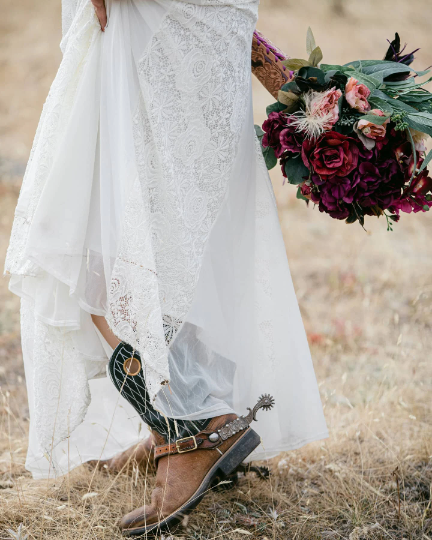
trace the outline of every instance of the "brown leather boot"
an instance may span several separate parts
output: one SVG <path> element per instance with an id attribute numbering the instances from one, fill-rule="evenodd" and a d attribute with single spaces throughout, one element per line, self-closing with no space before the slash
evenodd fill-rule
<path id="1" fill-rule="evenodd" d="M 148 474 L 153 474 L 156 470 L 154 462 L 154 453 L 155 441 L 152 433 L 146 440 L 137 444 L 107 460 L 94 460 L 87 463 L 91 467 L 96 467 L 100 470 L 105 470 L 112 473 L 118 473 L 123 472 L 127 474 L 132 473 L 135 464 L 141 472 Z"/>
<path id="2" fill-rule="evenodd" d="M 170 444 L 160 434 L 153 432 L 157 445 L 155 449 L 155 461 L 157 465 L 156 485 L 152 493 L 151 504 L 137 509 L 124 516 L 120 524 L 123 534 L 129 536 L 159 533 L 170 529 L 182 521 L 183 517 L 196 507 L 213 484 L 228 477 L 261 442 L 257 433 L 249 427 L 259 408 L 267 410 L 273 406 L 273 399 L 267 395 L 261 397 L 254 409 L 246 416 L 226 415 L 213 418 L 204 430 L 192 436 L 176 440 Z"/>

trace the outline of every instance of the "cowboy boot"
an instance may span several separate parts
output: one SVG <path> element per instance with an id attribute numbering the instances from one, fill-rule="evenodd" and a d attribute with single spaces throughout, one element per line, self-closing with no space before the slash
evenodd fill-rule
<path id="1" fill-rule="evenodd" d="M 120 525 L 125 535 L 130 536 L 159 532 L 169 529 L 179 523 L 202 499 L 209 488 L 214 484 L 229 477 L 243 461 L 261 442 L 257 433 L 249 427 L 259 409 L 269 410 L 275 402 L 269 395 L 263 395 L 246 417 L 238 417 L 234 414 L 196 421 L 176 420 L 165 417 L 154 409 L 150 402 L 146 387 L 139 355 L 127 344 L 121 343 L 114 352 L 109 365 L 109 372 L 116 387 L 135 408 L 152 430 L 156 444 L 154 457 L 157 468 L 156 485 L 152 493 L 151 504 L 140 508 L 124 516 Z"/>
<path id="2" fill-rule="evenodd" d="M 210 420 L 208 419 L 193 421 L 177 420 L 166 417 L 155 409 L 151 403 L 146 386 L 140 355 L 128 343 L 122 342 L 115 349 L 108 365 L 108 372 L 113 383 L 121 394 L 134 408 L 152 431 L 160 434 L 167 440 L 173 439 L 175 433 L 178 438 L 186 437 L 193 435 L 206 427 Z"/>
<path id="3" fill-rule="evenodd" d="M 113 458 L 105 460 L 93 460 L 88 462 L 89 467 L 95 467 L 99 470 L 104 470 L 111 473 L 118 473 L 122 472 L 127 474 L 132 473 L 134 466 L 137 466 L 141 472 L 153 474 L 155 472 L 154 457 L 154 451 L 155 443 L 153 433 L 143 441 L 136 444 L 124 451 L 115 455 Z"/>

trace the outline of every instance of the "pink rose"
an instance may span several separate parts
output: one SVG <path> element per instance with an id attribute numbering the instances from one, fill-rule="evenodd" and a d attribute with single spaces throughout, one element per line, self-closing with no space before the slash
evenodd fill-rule
<path id="1" fill-rule="evenodd" d="M 333 88 L 319 95 L 319 99 L 313 100 L 312 103 L 312 108 L 311 112 L 312 116 L 319 116 L 324 117 L 329 115 L 328 121 L 324 129 L 331 129 L 334 124 L 338 121 L 339 117 L 339 110 L 338 101 L 342 95 L 342 91 Z"/>
<path id="2" fill-rule="evenodd" d="M 353 108 L 363 113 L 369 111 L 371 107 L 367 100 L 371 92 L 368 87 L 363 84 L 359 84 L 355 78 L 351 77 L 348 81 L 345 88 L 345 97 L 349 105 Z"/>
<path id="3" fill-rule="evenodd" d="M 358 130 L 365 136 L 370 139 L 379 140 L 383 139 L 386 134 L 386 127 L 390 120 L 389 117 L 382 125 L 378 125 L 373 123 L 366 120 L 360 120 L 358 123 Z M 386 116 L 381 110 L 377 109 L 372 109 L 369 114 L 379 116 Z"/>

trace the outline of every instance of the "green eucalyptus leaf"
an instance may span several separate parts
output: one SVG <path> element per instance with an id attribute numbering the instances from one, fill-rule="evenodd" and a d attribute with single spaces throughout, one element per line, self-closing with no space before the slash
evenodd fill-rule
<path id="1" fill-rule="evenodd" d="M 318 83 L 324 85 L 325 83 L 325 73 L 320 69 L 316 67 L 311 66 L 309 67 L 304 67 L 299 70 L 298 75 L 298 76 L 303 78 L 306 79 L 312 78 L 316 78 Z"/>
<path id="2" fill-rule="evenodd" d="M 343 73 L 338 70 L 334 69 L 335 70 L 329 70 L 325 72 L 325 81 L 327 82 L 333 77 L 337 74 L 341 73 Z"/>
<path id="3" fill-rule="evenodd" d="M 286 108 L 286 106 L 278 102 L 277 102 L 267 106 L 266 111 L 267 116 L 268 116 L 273 112 L 281 112 L 285 110 Z"/>
<path id="4" fill-rule="evenodd" d="M 273 148 L 269 147 L 263 147 L 262 146 L 264 159 L 268 170 L 270 170 L 275 167 L 277 163 L 277 159 Z"/>
<path id="5" fill-rule="evenodd" d="M 413 167 L 413 171 L 409 184 L 410 186 L 412 182 L 416 173 L 417 163 L 417 152 L 416 150 L 414 141 L 410 130 L 408 128 L 406 131 L 409 140 L 411 144 L 413 155 L 414 162 Z"/>
<path id="6" fill-rule="evenodd" d="M 411 115 L 407 115 L 406 121 L 410 128 L 414 129 L 420 132 L 425 133 L 432 137 L 432 126 L 428 126 L 428 125 L 417 122 L 415 118 L 411 118 Z"/>
<path id="7" fill-rule="evenodd" d="M 314 36 L 312 31 L 310 27 L 308 27 L 306 39 L 306 50 L 308 55 L 311 55 L 313 50 L 316 48 L 316 44 Z"/>
<path id="8" fill-rule="evenodd" d="M 405 94 L 402 94 L 398 97 L 405 102 L 416 103 L 420 103 L 427 102 L 432 100 L 432 94 L 418 93 L 409 93 Z"/>
<path id="9" fill-rule="evenodd" d="M 409 126 L 410 127 L 428 135 L 432 136 L 432 113 L 424 112 L 422 111 L 411 114 L 407 116 L 406 120 Z"/>
<path id="10" fill-rule="evenodd" d="M 430 150 L 428 154 L 426 156 L 419 170 L 419 173 L 423 171 L 428 165 L 430 161 L 431 163 L 432 157 L 432 150 Z"/>
<path id="11" fill-rule="evenodd" d="M 285 166 L 285 172 L 287 176 L 289 184 L 300 185 L 309 175 L 309 170 L 304 164 L 300 154 L 290 158 L 286 161 Z"/>
<path id="12" fill-rule="evenodd" d="M 258 125 L 254 125 L 256 135 L 260 140 L 263 137 L 265 132 L 262 130 L 261 126 Z"/>
<path id="13" fill-rule="evenodd" d="M 395 99 L 389 98 L 393 101 L 388 101 L 392 104 L 393 108 L 403 110 L 410 113 L 414 113 L 418 112 L 417 109 L 403 102 L 403 101 L 399 99 Z"/>
<path id="14" fill-rule="evenodd" d="M 288 69 L 292 71 L 297 71 L 303 67 L 306 67 L 311 65 L 309 61 L 308 60 L 298 59 L 289 59 L 282 61 L 282 64 Z"/>
<path id="15" fill-rule="evenodd" d="M 295 92 L 299 92 L 299 89 L 295 81 L 290 81 L 282 86 L 281 90 L 288 92 L 289 91 Z"/>
<path id="16" fill-rule="evenodd" d="M 424 125 L 432 126 L 432 114 L 427 112 L 418 112 L 408 115 L 408 118 L 411 118 L 419 123 L 426 124 Z"/>
<path id="17" fill-rule="evenodd" d="M 356 60 L 358 61 L 353 61 L 349 63 L 345 64 L 345 66 L 351 65 L 357 68 L 361 67 L 363 69 L 384 64 L 390 64 L 394 63 L 394 62 L 383 60 Z"/>
<path id="18" fill-rule="evenodd" d="M 406 103 L 409 105 L 410 105 L 420 112 L 422 111 L 427 112 L 432 112 L 432 102 L 430 101 L 419 103 L 411 103 L 407 101 Z"/>
<path id="19" fill-rule="evenodd" d="M 388 119 L 389 121 L 389 116 L 380 116 L 372 114 L 367 114 L 365 115 L 360 117 L 359 120 L 364 120 L 372 123 L 376 125 L 383 125 Z"/>
<path id="20" fill-rule="evenodd" d="M 345 69 L 343 66 L 339 65 L 321 64 L 320 67 L 321 70 L 325 72 L 332 71 L 341 71 L 343 74 L 345 70 Z"/>
<path id="21" fill-rule="evenodd" d="M 419 89 L 432 81 L 432 77 L 418 83 L 412 82 L 406 85 L 398 84 L 400 85 L 393 85 L 388 82 L 385 83 L 386 87 L 388 87 L 388 90 L 397 93 L 402 93 L 406 94 L 408 93 L 427 94 L 431 93 L 426 90 L 422 90 L 418 91 Z M 415 78 L 408 79 L 414 81 L 415 81 Z"/>
<path id="22" fill-rule="evenodd" d="M 416 76 L 422 77 L 430 73 L 430 69 L 429 69 L 422 71 L 417 71 L 413 69 L 410 66 L 410 70 L 416 73 L 418 75 Z"/>
<path id="23" fill-rule="evenodd" d="M 345 71 L 345 73 L 348 77 L 352 77 L 356 79 L 362 84 L 366 85 L 371 91 L 374 90 L 380 86 L 382 81 L 377 78 L 366 75 L 365 74 L 358 71 L 353 70 L 351 71 Z"/>
<path id="24" fill-rule="evenodd" d="M 414 86 L 416 85 L 414 77 L 410 77 L 404 81 L 389 81 L 385 83 L 386 87 L 390 87 L 392 90 L 402 88 L 400 89 L 405 89 L 409 87 Z"/>
<path id="25" fill-rule="evenodd" d="M 303 195 L 301 192 L 301 187 L 298 187 L 296 197 L 298 199 L 303 200 L 307 202 L 309 202 L 309 199 L 304 196 Z"/>
<path id="26" fill-rule="evenodd" d="M 397 99 L 395 99 L 389 96 L 384 92 L 380 90 L 376 89 L 371 92 L 370 98 L 367 99 L 370 103 L 376 99 L 374 98 L 378 98 L 391 104 L 394 109 L 401 109 L 407 112 L 411 113 L 415 113 L 418 111 L 414 108 L 409 106 Z"/>
<path id="27" fill-rule="evenodd" d="M 359 69 L 364 73 L 368 75 L 372 75 L 378 72 L 383 72 L 385 77 L 392 74 L 396 73 L 407 72 L 414 72 L 419 76 L 423 76 L 430 71 L 416 71 L 411 67 L 401 63 L 397 62 L 382 60 L 360 60 L 358 61 L 354 61 L 349 64 L 345 64 L 345 67 L 352 65 L 356 70 Z"/>
<path id="28" fill-rule="evenodd" d="M 309 61 L 312 66 L 318 66 L 318 65 L 321 61 L 323 59 L 323 55 L 320 47 L 316 47 L 312 52 L 309 57 Z"/>
<path id="29" fill-rule="evenodd" d="M 394 110 L 390 103 L 382 99 L 378 98 L 369 98 L 368 100 L 370 104 L 373 108 L 376 108 L 381 110 L 384 112 L 389 113 L 393 113 Z"/>
<path id="30" fill-rule="evenodd" d="M 299 95 L 295 94 L 292 92 L 286 92 L 282 90 L 279 90 L 278 95 L 278 101 L 283 104 L 287 107 L 286 111 L 290 113 L 293 112 L 299 108 Z"/>
<path id="31" fill-rule="evenodd" d="M 377 77 L 378 75 L 383 79 L 391 75 L 399 73 L 408 73 L 412 71 L 409 67 L 404 64 L 401 64 L 392 62 L 390 66 L 385 67 L 367 68 L 363 71 L 368 75 L 375 76 Z"/>

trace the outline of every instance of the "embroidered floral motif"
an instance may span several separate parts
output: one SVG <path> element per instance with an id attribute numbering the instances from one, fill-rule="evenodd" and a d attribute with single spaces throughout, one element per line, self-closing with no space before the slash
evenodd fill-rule
<path id="1" fill-rule="evenodd" d="M 112 276 L 121 285 L 110 297 L 110 324 L 116 335 L 138 349 L 147 366 L 146 380 L 149 392 L 153 397 L 164 380 L 169 378 L 166 344 L 173 340 L 180 326 L 174 325 L 166 333 L 166 316 L 182 322 L 190 307 L 198 277 L 205 245 L 225 195 L 250 94 L 250 57 L 251 41 L 257 13 L 257 3 L 230 2 L 234 5 L 207 6 L 205 1 L 189 4 L 175 1 L 138 65 L 138 73 L 142 97 L 135 115 L 135 139 L 139 178 L 135 185 L 125 212 L 125 222 L 120 250 Z M 120 297 L 127 298 L 128 305 L 119 310 Z"/>

